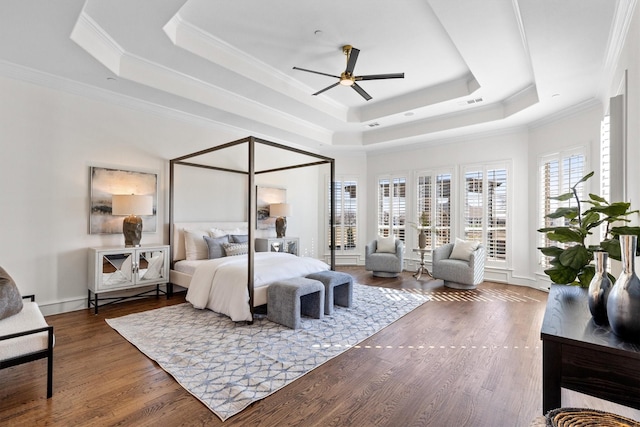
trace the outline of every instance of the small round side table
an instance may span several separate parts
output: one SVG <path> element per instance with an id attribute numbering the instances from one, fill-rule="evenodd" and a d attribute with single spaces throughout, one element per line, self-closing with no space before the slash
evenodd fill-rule
<path id="1" fill-rule="evenodd" d="M 431 249 L 425 249 L 417 248 L 412 251 L 420 254 L 420 264 L 418 269 L 413 275 L 416 279 L 420 279 L 423 273 L 426 273 L 427 275 L 432 277 L 425 264 L 424 258 L 425 254 L 431 252 Z"/>

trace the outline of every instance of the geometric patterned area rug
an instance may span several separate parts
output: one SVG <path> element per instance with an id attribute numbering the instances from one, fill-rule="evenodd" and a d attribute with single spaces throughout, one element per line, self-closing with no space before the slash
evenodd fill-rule
<path id="1" fill-rule="evenodd" d="M 335 307 L 333 315 L 318 319 L 302 318 L 302 328 L 293 330 L 270 321 L 264 317 L 256 318 L 252 325 L 232 321 L 226 316 L 207 310 L 194 309 L 190 303 L 176 305 L 106 320 L 109 325 L 176 379 L 179 384 L 203 403 L 223 421 L 243 410 L 252 403 L 268 396 L 327 361 L 335 357 L 369 337 L 429 300 L 428 296 L 398 290 L 354 284 L 352 308 Z"/>

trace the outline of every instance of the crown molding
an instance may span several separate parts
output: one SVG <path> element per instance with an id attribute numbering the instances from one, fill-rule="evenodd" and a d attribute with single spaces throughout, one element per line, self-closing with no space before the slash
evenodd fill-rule
<path id="1" fill-rule="evenodd" d="M 598 99 L 590 98 L 572 106 L 548 116 L 531 122 L 527 126 L 529 130 L 532 130 L 549 125 L 561 120 L 574 116 L 597 107 L 602 109 L 602 105 Z"/>
<path id="2" fill-rule="evenodd" d="M 603 67 L 604 70 L 599 92 L 601 97 L 606 98 L 610 97 L 610 86 L 616 71 L 617 64 L 618 64 L 633 17 L 637 2 L 637 0 L 621 0 L 617 2 L 615 13 L 607 46 L 607 49 Z"/>

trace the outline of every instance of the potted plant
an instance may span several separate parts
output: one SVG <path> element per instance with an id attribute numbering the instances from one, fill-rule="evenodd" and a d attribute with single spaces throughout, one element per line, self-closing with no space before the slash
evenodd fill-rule
<path id="1" fill-rule="evenodd" d="M 631 221 L 626 217 L 639 211 L 630 209 L 630 203 L 624 202 L 616 202 L 610 203 L 598 195 L 589 194 L 589 200 L 580 200 L 577 191 L 577 186 L 592 177 L 595 172 L 591 172 L 580 179 L 567 193 L 551 198 L 560 201 L 575 200 L 575 206 L 569 207 L 561 207 L 546 217 L 553 219 L 563 218 L 564 225 L 541 228 L 537 230 L 545 234 L 550 241 L 566 244 L 563 248 L 555 245 L 537 248 L 546 256 L 551 257 L 551 267 L 545 270 L 552 282 L 558 284 L 567 284 L 588 287 L 595 273 L 595 267 L 590 263 L 593 259 L 593 252 L 597 250 L 606 251 L 609 258 L 621 260 L 621 253 L 619 239 L 619 235 L 640 235 L 640 227 L 620 226 L 612 225 L 618 222 L 627 223 Z M 586 246 L 587 237 L 592 234 L 592 230 L 602 224 L 606 226 L 603 240 L 597 245 Z M 591 205 L 588 209 L 583 211 L 583 204 Z M 609 274 L 613 283 L 615 278 Z"/>

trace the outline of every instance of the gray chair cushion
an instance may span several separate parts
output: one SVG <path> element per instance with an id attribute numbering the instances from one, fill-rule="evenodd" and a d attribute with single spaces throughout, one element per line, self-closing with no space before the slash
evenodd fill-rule
<path id="1" fill-rule="evenodd" d="M 15 283 L 9 274 L 0 266 L 0 320 L 19 313 L 23 307 L 22 299 L 19 291 Z"/>

